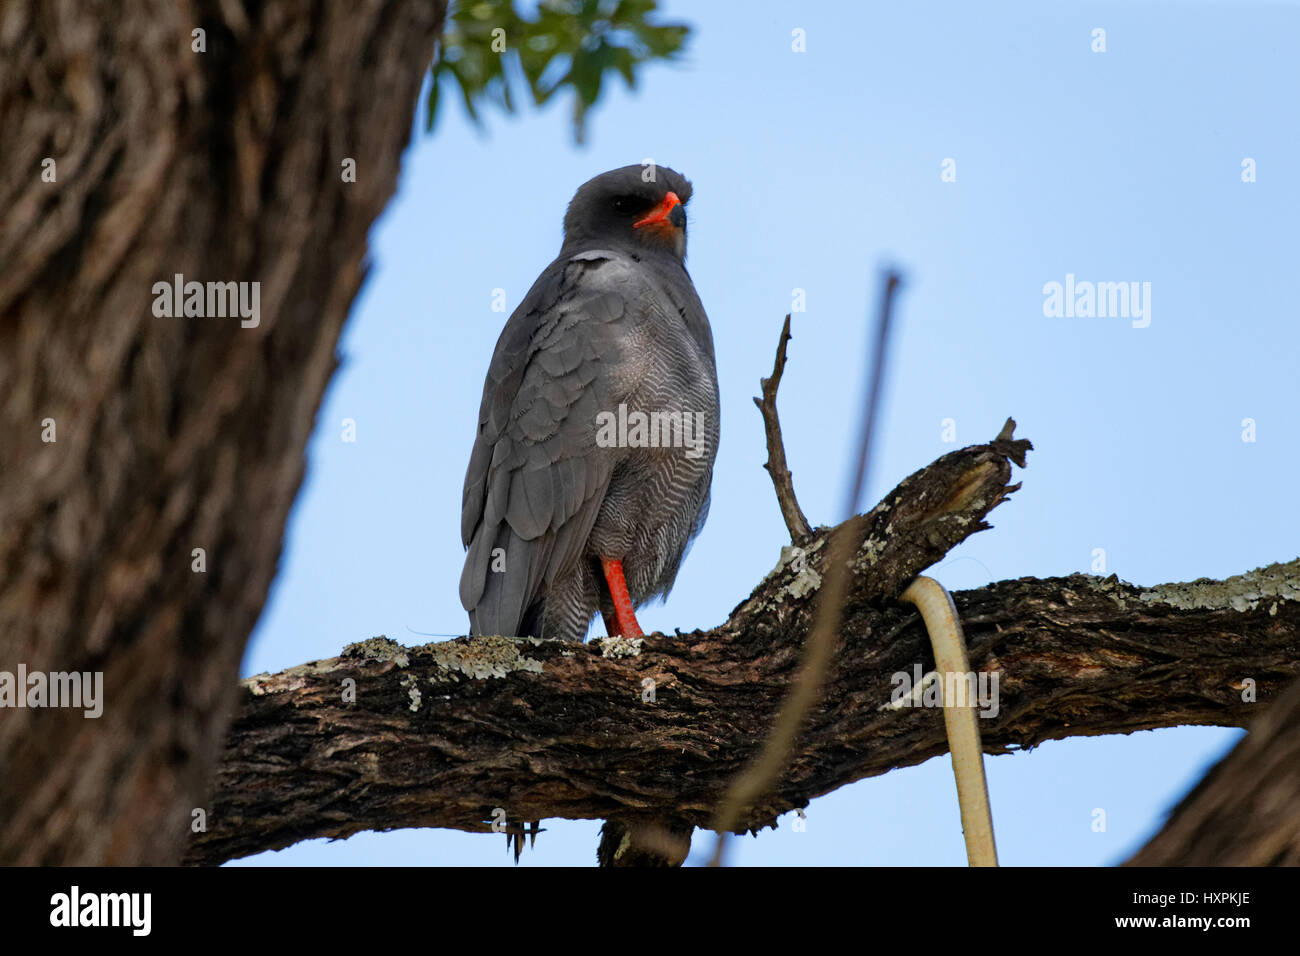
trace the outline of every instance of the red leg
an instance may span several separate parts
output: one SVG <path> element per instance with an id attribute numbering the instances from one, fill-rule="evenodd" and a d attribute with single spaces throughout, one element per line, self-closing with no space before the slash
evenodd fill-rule
<path id="1" fill-rule="evenodd" d="M 643 633 L 636 619 L 632 602 L 626 584 L 621 559 L 609 558 L 602 556 L 600 560 L 613 604 L 618 631 L 622 637 L 630 639 L 643 637 Z"/>
<path id="2" fill-rule="evenodd" d="M 602 611 L 601 613 L 605 627 L 607 636 L 615 636 L 619 633 L 619 629 L 616 616 L 612 616 Z"/>

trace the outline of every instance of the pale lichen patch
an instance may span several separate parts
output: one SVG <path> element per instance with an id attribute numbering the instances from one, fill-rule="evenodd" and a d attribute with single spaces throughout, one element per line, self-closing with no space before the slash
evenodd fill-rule
<path id="1" fill-rule="evenodd" d="M 795 561 L 801 555 L 805 555 L 805 561 L 807 552 L 803 549 L 793 545 L 784 545 L 781 550 L 777 565 L 765 576 L 764 581 L 781 573 Z"/>
<path id="2" fill-rule="evenodd" d="M 424 648 L 433 659 L 436 666 L 454 680 L 458 680 L 460 675 L 475 679 L 502 678 L 517 672 L 541 673 L 544 665 L 539 661 L 520 654 L 518 640 L 497 636 L 477 636 L 467 639 L 431 644 Z M 531 640 L 536 645 L 540 640 Z"/>
<path id="3" fill-rule="evenodd" d="M 1255 610 L 1264 599 L 1274 598 L 1292 601 L 1300 600 L 1300 558 L 1284 564 L 1276 564 L 1218 581 L 1202 578 L 1190 582 L 1161 585 L 1144 591 L 1138 596 L 1144 603 L 1161 603 L 1185 610 L 1200 609 L 1216 610 L 1230 608 L 1238 611 Z"/>
<path id="4" fill-rule="evenodd" d="M 868 536 L 860 545 L 851 565 L 854 572 L 860 574 L 869 572 L 886 550 L 886 540 Z"/>
<path id="5" fill-rule="evenodd" d="M 422 696 L 414 676 L 408 674 L 403 676 L 401 686 L 407 689 L 410 701 L 409 710 L 413 712 L 417 712 L 421 704 Z"/>
<path id="6" fill-rule="evenodd" d="M 791 581 L 773 595 L 772 600 L 777 603 L 782 603 L 787 595 L 800 600 L 819 588 L 822 581 L 821 575 L 809 564 L 809 557 L 823 546 L 824 541 L 819 540 L 806 549 L 792 545 L 782 546 L 780 558 L 775 568 L 765 576 L 765 581 L 789 569 L 796 572 Z"/>
<path id="7" fill-rule="evenodd" d="M 405 647 L 383 635 L 347 645 L 342 652 L 342 657 L 395 663 L 399 668 L 409 667 L 409 658 Z"/>
<path id="8" fill-rule="evenodd" d="M 820 574 L 810 567 L 805 567 L 777 596 L 777 600 L 781 600 L 783 596 L 787 593 L 796 599 L 802 599 L 819 588 L 822 582 Z"/>
<path id="9" fill-rule="evenodd" d="M 1122 583 L 1116 574 L 1112 574 L 1105 578 L 1095 575 L 1080 575 L 1091 589 L 1111 599 L 1120 610 L 1127 610 L 1127 602 L 1120 587 Z"/>
<path id="10" fill-rule="evenodd" d="M 332 658 L 322 661 L 314 661 L 292 667 L 275 674 L 264 672 L 242 680 L 241 682 L 254 696 L 297 690 L 304 686 L 306 679 L 314 676 L 334 674 L 336 663 Z"/>
<path id="11" fill-rule="evenodd" d="M 608 636 L 598 639 L 597 643 L 601 648 L 603 658 L 616 659 L 626 657 L 639 656 L 644 642 L 642 638 L 626 639 L 621 636 Z"/>

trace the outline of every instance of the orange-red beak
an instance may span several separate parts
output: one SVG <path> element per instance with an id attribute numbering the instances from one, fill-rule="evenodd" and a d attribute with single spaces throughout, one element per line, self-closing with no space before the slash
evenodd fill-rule
<path id="1" fill-rule="evenodd" d="M 633 223 L 633 228 L 640 228 L 644 226 L 661 224 L 667 222 L 672 226 L 680 229 L 686 224 L 685 212 L 680 200 L 675 192 L 669 191 L 661 202 L 651 214 Z"/>

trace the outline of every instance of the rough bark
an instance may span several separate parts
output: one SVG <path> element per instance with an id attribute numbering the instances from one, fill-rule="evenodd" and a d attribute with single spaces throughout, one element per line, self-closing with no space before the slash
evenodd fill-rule
<path id="1" fill-rule="evenodd" d="M 718 629 L 648 637 L 639 648 L 617 640 L 580 645 L 484 636 L 405 649 L 381 638 L 350 646 L 343 656 L 249 679 L 219 774 L 207 832 L 195 835 L 186 861 L 209 864 L 314 837 L 343 837 L 362 830 L 430 826 L 487 832 L 499 807 L 510 822 L 557 817 L 708 825 L 727 784 L 752 760 L 788 687 L 814 614 L 827 530 L 820 528 L 804 552 L 786 549 L 780 564 Z M 1300 560 L 1230 579 L 1146 588 L 1089 576 L 1007 581 L 954 595 L 967 635 L 973 669 L 999 672 L 1000 712 L 981 726 L 986 752 L 1001 753 L 1068 736 L 1126 732 L 1182 724 L 1242 725 L 1300 670 Z M 955 452 L 907 480 L 876 509 L 854 521 L 859 539 L 846 615 L 822 702 L 811 715 L 794 762 L 779 784 L 741 822 L 746 829 L 767 826 L 780 814 L 850 782 L 946 753 L 942 714 L 934 708 L 888 708 L 895 674 L 932 666 L 928 640 L 916 612 L 890 600 L 916 574 L 965 536 L 986 526 L 981 519 L 1010 489 L 1007 442 Z M 1257 681 L 1260 704 L 1243 703 L 1239 686 L 1246 676 Z M 343 698 L 354 680 L 355 703 Z"/>
<path id="2" fill-rule="evenodd" d="M 367 231 L 392 194 L 421 83 L 445 12 L 442 0 L 228 3 L 215 0 L 58 3 L 6 0 L 0 17 L 0 401 L 0 671 L 102 671 L 106 704 L 98 721 L 71 710 L 7 710 L 0 720 L 0 864 L 156 864 L 177 862 L 219 756 L 238 686 L 238 663 L 275 571 L 285 519 L 303 475 L 304 451 L 349 306 L 363 278 Z M 239 318 L 159 318 L 152 286 L 178 274 L 188 281 L 260 282 L 260 322 L 246 328 Z M 356 159 L 356 182 L 343 182 L 343 159 Z M 42 182 L 43 158 L 55 159 L 55 182 Z M 205 30 L 206 53 L 191 50 L 195 28 Z M 191 570 L 197 548 L 205 550 L 206 571 Z M 45 419 L 53 419 L 56 441 L 43 441 Z"/>
<path id="3" fill-rule="evenodd" d="M 1246 737 L 1179 803 L 1160 832 L 1126 864 L 1133 866 L 1300 866 L 1300 682 L 1295 682 L 1271 705 L 1255 718 Z"/>
<path id="4" fill-rule="evenodd" d="M 313 837 L 342 837 L 367 829 L 431 826 L 487 831 L 497 806 L 513 821 L 548 818 L 682 819 L 705 827 L 726 785 L 755 753 L 792 675 L 801 630 L 759 635 L 727 625 L 713 631 L 651 636 L 636 656 L 606 659 L 604 648 L 480 637 L 407 649 L 379 639 L 350 647 L 345 656 L 247 680 L 243 712 L 234 724 L 206 834 L 197 834 L 188 861 L 213 863 Z M 1300 672 L 1300 600 L 1267 598 L 1246 611 L 1212 605 L 1180 607 L 1159 597 L 1188 585 L 1143 589 L 1114 580 L 1074 575 L 1062 578 L 1014 580 L 955 594 L 976 671 L 998 671 L 1001 711 L 980 727 L 987 754 L 1030 748 L 1046 740 L 1189 724 L 1243 726 Z M 941 713 L 931 708 L 880 709 L 891 697 L 893 674 L 932 667 L 925 630 L 909 608 L 863 606 L 845 632 L 825 697 L 803 737 L 799 755 L 780 787 L 744 820 L 752 829 L 843 785 L 947 752 Z M 1240 576 L 1250 583 L 1275 572 L 1300 585 L 1300 562 Z M 761 600 L 772 600 L 792 583 L 788 568 L 763 584 Z M 1240 700 L 1243 677 L 1256 679 L 1260 704 Z M 357 703 L 340 700 L 347 678 L 357 681 Z M 644 679 L 655 680 L 655 702 L 640 699 Z M 1227 590 L 1252 587 L 1230 578 Z"/>

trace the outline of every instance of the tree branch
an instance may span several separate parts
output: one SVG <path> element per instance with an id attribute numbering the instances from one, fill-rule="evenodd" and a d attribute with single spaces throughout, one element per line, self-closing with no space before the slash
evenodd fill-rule
<path id="1" fill-rule="evenodd" d="M 487 832 L 498 806 L 511 822 L 555 817 L 674 820 L 705 827 L 728 783 L 752 761 L 790 684 L 813 620 L 826 548 L 825 530 L 801 552 L 791 549 L 726 623 L 710 631 L 650 636 L 639 648 L 616 638 L 586 645 L 484 636 L 404 649 L 382 637 L 350 646 L 341 657 L 247 680 L 208 816 L 209 831 L 194 835 L 187 862 L 210 864 L 315 837 L 343 837 L 367 829 L 433 826 Z M 1144 589 L 1107 578 L 1020 579 L 954 595 L 967 632 L 972 668 L 999 673 L 1000 711 L 983 726 L 985 751 L 999 753 L 1066 736 L 1124 732 L 1185 723 L 1241 726 L 1254 713 L 1234 685 L 1253 676 L 1263 702 L 1300 671 L 1300 560 L 1233 579 Z M 907 479 L 872 512 L 849 521 L 855 543 L 850 590 L 825 693 L 810 715 L 799 753 L 777 787 L 738 821 L 746 829 L 772 824 L 777 815 L 858 779 L 921 762 L 947 750 L 939 708 L 889 708 L 894 675 L 934 666 L 917 613 L 891 600 L 914 576 L 984 524 L 984 516 L 1010 493 L 1010 461 L 1023 462 L 1028 443 L 1007 438 L 951 453 Z M 355 703 L 343 700 L 348 679 L 355 681 Z"/>

